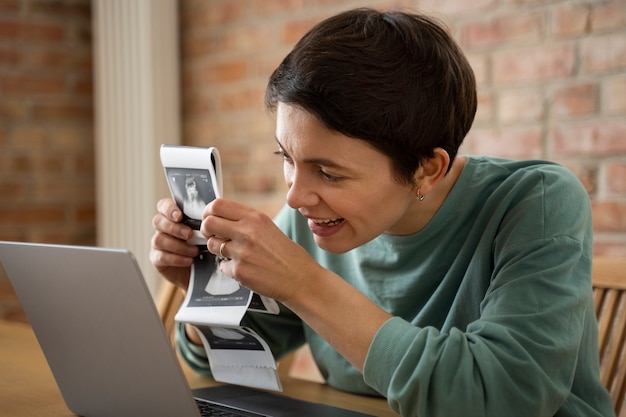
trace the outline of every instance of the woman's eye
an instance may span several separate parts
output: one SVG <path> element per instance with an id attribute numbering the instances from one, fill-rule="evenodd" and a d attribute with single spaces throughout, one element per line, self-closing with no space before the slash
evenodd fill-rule
<path id="1" fill-rule="evenodd" d="M 321 169 L 319 171 L 323 178 L 328 181 L 331 182 L 336 182 L 342 179 L 341 178 L 341 177 L 330 174 Z"/>
<path id="2" fill-rule="evenodd" d="M 278 150 L 273 152 L 274 155 L 280 156 L 283 160 L 288 162 L 291 161 L 291 158 L 281 149 Z"/>

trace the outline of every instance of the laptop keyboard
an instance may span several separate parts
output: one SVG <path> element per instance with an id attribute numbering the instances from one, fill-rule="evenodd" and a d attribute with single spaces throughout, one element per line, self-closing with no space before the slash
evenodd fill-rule
<path id="1" fill-rule="evenodd" d="M 262 417 L 261 415 L 233 409 L 215 404 L 210 403 L 202 401 L 195 399 L 199 410 L 202 417 Z"/>

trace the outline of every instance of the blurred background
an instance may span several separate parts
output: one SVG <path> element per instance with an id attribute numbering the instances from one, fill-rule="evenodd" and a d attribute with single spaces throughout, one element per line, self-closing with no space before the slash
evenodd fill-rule
<path id="1" fill-rule="evenodd" d="M 157 151 L 161 143 L 219 147 L 224 169 L 225 195 L 274 215 L 284 202 L 281 161 L 274 156 L 274 122 L 263 106 L 265 84 L 272 71 L 300 37 L 318 21 L 345 9 L 363 6 L 418 10 L 441 18 L 466 53 L 477 75 L 479 102 L 477 118 L 463 148 L 462 153 L 554 160 L 571 169 L 585 186 L 592 201 L 595 234 L 594 255 L 626 258 L 626 0 L 428 0 L 400 1 L 277 0 L 0 0 L 0 240 L 30 241 L 129 248 L 135 254 L 153 292 L 157 290 L 159 279 L 147 259 L 156 201 L 168 195 Z M 0 287 L 7 282 L 0 272 Z"/>

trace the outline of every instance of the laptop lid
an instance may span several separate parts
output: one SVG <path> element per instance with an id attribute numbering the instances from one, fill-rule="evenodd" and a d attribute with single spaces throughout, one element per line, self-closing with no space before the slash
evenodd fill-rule
<path id="1" fill-rule="evenodd" d="M 369 415 L 322 404 L 294 399 L 282 395 L 229 385 L 190 390 L 141 272 L 132 254 L 128 250 L 0 241 L 0 259 L 34 331 L 68 408 L 75 414 L 98 417 L 172 417 L 200 416 L 194 398 L 261 416 L 334 417 L 361 417 Z"/>
<path id="2" fill-rule="evenodd" d="M 68 408 L 78 415 L 103 417 L 170 416 L 200 416 L 197 407 L 141 273 L 132 255 L 125 250 L 7 242 L 0 242 L 0 259 L 30 322 Z"/>

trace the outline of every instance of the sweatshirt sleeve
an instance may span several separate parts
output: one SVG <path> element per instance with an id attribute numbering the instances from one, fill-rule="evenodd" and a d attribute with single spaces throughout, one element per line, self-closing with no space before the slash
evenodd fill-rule
<path id="1" fill-rule="evenodd" d="M 554 416 L 569 397 L 578 362 L 583 332 L 596 338 L 590 274 L 590 212 L 584 191 L 576 185 L 551 180 L 536 189 L 540 191 L 511 209 L 498 226 L 499 234 L 493 245 L 493 268 L 489 286 L 480 306 L 480 317 L 464 329 L 453 328 L 445 334 L 433 327 L 419 327 L 398 317 L 392 318 L 382 325 L 370 346 L 364 367 L 364 380 L 387 397 L 391 407 L 403 416 Z M 581 198 L 584 203 L 568 207 L 568 202 Z M 593 359 L 592 352 L 586 352 L 587 360 L 597 360 L 597 350 Z"/>
<path id="2" fill-rule="evenodd" d="M 203 346 L 196 345 L 190 341 L 186 335 L 185 328 L 185 323 L 178 322 L 175 331 L 175 342 L 177 350 L 186 363 L 190 366 L 190 368 L 199 373 L 210 375 L 211 373 L 206 352 Z"/>
<path id="3" fill-rule="evenodd" d="M 580 265 L 572 261 L 554 267 L 549 271 L 526 272 L 530 262 L 523 262 L 500 273 L 483 304 L 481 318 L 464 329 L 453 329 L 446 335 L 433 328 L 419 328 L 400 318 L 392 318 L 380 328 L 369 350 L 364 369 L 364 377 L 368 383 L 386 396 L 393 408 L 404 416 L 462 415 L 469 416 L 553 416 L 569 393 L 576 366 L 578 350 L 586 320 L 592 319 L 590 306 L 580 289 L 587 286 L 574 271 Z M 563 241 L 563 251 L 572 246 Z"/>

